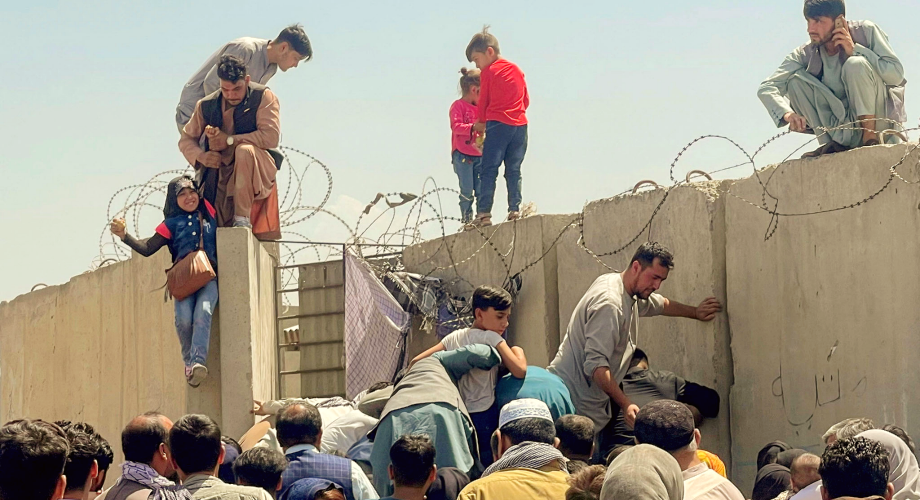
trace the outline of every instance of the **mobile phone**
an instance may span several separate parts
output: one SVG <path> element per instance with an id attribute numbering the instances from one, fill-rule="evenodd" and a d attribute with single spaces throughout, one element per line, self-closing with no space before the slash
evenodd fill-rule
<path id="1" fill-rule="evenodd" d="M 844 16 L 840 15 L 842 16 L 838 16 L 835 20 L 835 29 L 846 28 L 847 25 Z"/>

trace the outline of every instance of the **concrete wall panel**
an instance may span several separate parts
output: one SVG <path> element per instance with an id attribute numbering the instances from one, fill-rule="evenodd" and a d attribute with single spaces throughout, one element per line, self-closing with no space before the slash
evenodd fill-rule
<path id="1" fill-rule="evenodd" d="M 736 384 L 732 392 L 732 428 L 736 478 L 744 491 L 751 491 L 758 448 L 776 438 L 819 453 L 824 449 L 821 437 L 828 427 L 844 418 L 860 416 L 873 418 L 878 424 L 896 423 L 915 435 L 920 431 L 920 402 L 911 396 L 920 382 L 912 354 L 920 350 L 920 311 L 915 304 L 920 291 L 914 263 L 920 260 L 920 190 L 896 179 L 889 189 L 864 206 L 821 215 L 782 218 L 774 237 L 764 242 L 772 216 L 735 197 L 727 197 L 727 277 Z M 773 195 L 780 199 L 779 211 L 789 213 L 811 212 L 848 205 L 869 197 L 889 179 L 889 169 L 907 153 L 907 146 L 869 148 L 808 161 L 795 161 L 760 173 Z M 763 190 L 755 178 L 738 181 L 730 192 L 759 204 Z M 908 179 L 918 180 L 916 153 L 898 171 Z"/>

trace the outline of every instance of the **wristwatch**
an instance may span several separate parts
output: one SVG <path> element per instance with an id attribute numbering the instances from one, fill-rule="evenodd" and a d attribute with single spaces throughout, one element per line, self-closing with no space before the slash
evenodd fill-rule
<path id="1" fill-rule="evenodd" d="M 228 136 L 226 140 L 226 144 L 229 146 L 231 146 L 234 144 L 234 140 L 233 136 Z"/>

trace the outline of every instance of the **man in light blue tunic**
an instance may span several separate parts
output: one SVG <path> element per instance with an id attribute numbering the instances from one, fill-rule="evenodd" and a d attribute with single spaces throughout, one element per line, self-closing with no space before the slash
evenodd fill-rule
<path id="1" fill-rule="evenodd" d="M 906 82 L 903 66 L 890 46 L 886 32 L 870 21 L 845 21 L 845 0 L 805 0 L 804 10 L 811 42 L 796 49 L 787 56 L 777 71 L 760 85 L 758 95 L 778 127 L 789 126 L 791 131 L 815 134 L 821 146 L 802 157 L 813 157 L 886 142 L 897 142 L 903 138 L 901 124 L 907 121 L 904 100 Z"/>

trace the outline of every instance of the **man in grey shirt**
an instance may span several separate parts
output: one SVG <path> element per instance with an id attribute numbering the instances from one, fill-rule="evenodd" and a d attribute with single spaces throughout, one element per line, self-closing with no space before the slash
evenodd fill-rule
<path id="1" fill-rule="evenodd" d="M 669 250 L 657 243 L 644 243 L 639 247 L 625 272 L 601 275 L 589 289 L 574 310 L 566 334 L 553 361 L 547 369 L 562 378 L 569 390 L 577 412 L 594 420 L 596 434 L 604 429 L 613 416 L 611 400 L 623 411 L 627 426 L 632 427 L 639 409 L 623 392 L 619 386 L 626 374 L 638 342 L 637 316 L 652 316 L 661 315 L 711 321 L 722 307 L 719 301 L 712 297 L 706 299 L 697 307 L 681 304 L 654 293 L 668 276 L 673 264 L 673 257 Z"/>
<path id="2" fill-rule="evenodd" d="M 180 133 L 191 117 L 198 101 L 218 90 L 220 85 L 217 70 L 219 59 L 225 55 L 233 55 L 243 60 L 252 82 L 265 85 L 279 69 L 283 72 L 296 67 L 303 61 L 309 61 L 313 54 L 311 44 L 301 25 L 293 25 L 283 29 L 275 40 L 268 40 L 245 37 L 231 41 L 212 54 L 190 79 L 183 88 L 177 108 L 176 120 Z"/>

